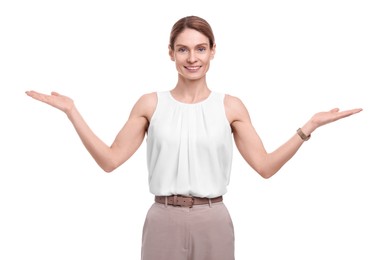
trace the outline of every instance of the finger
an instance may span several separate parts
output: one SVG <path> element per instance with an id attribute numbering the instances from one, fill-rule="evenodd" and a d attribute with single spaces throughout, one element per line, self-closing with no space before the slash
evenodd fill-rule
<path id="1" fill-rule="evenodd" d="M 41 93 L 34 91 L 26 91 L 26 94 L 31 97 L 37 100 L 42 102 L 47 103 L 49 104 L 51 99 L 50 100 L 51 96 Z"/>
<path id="2" fill-rule="evenodd" d="M 57 92 L 53 91 L 52 93 L 51 91 L 51 95 L 55 96 L 59 96 L 61 95 Z"/>
<path id="3" fill-rule="evenodd" d="M 339 108 L 334 108 L 329 111 L 331 112 L 338 112 L 339 110 Z"/>
<path id="4" fill-rule="evenodd" d="M 25 93 L 29 96 L 31 96 L 37 94 L 38 94 L 38 92 L 30 90 L 31 91 L 26 91 Z"/>
<path id="5" fill-rule="evenodd" d="M 355 108 L 357 109 L 353 109 L 351 110 L 353 114 L 361 112 L 363 109 L 361 108 Z"/>
<path id="6" fill-rule="evenodd" d="M 350 115 L 352 115 L 360 112 L 363 110 L 360 108 L 356 108 L 358 109 L 353 109 L 345 111 L 346 112 Z"/>
<path id="7" fill-rule="evenodd" d="M 34 91 L 26 91 L 26 94 L 31 97 L 37 99 L 38 99 L 43 96 L 44 96 L 44 94 Z"/>
<path id="8" fill-rule="evenodd" d="M 350 109 L 352 110 L 348 110 L 340 112 L 337 114 L 338 119 L 348 117 L 357 113 L 363 110 L 361 109 Z"/>

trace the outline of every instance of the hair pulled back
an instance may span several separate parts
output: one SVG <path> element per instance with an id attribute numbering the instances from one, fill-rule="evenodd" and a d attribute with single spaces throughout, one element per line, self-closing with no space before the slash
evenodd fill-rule
<path id="1" fill-rule="evenodd" d="M 179 34 L 183 31 L 188 28 L 193 29 L 203 34 L 209 39 L 209 43 L 211 48 L 214 46 L 215 40 L 213 32 L 211 27 L 209 23 L 204 19 L 200 17 L 196 16 L 186 16 L 177 21 L 173 26 L 170 34 L 170 38 L 169 45 L 172 50 L 174 50 L 174 47 L 175 41 Z"/>

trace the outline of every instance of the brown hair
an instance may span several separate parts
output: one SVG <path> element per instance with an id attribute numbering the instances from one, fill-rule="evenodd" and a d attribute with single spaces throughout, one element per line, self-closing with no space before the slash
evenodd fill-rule
<path id="1" fill-rule="evenodd" d="M 170 34 L 170 38 L 169 45 L 172 50 L 174 50 L 174 44 L 177 37 L 182 31 L 188 28 L 193 29 L 205 35 L 209 40 L 210 47 L 211 49 L 214 45 L 215 40 L 213 32 L 211 27 L 209 23 L 204 19 L 197 16 L 186 16 L 177 21 L 173 26 Z"/>

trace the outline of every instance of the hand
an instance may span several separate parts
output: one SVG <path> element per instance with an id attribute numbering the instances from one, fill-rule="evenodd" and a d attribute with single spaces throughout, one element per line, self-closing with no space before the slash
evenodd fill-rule
<path id="1" fill-rule="evenodd" d="M 73 109 L 74 107 L 74 103 L 72 99 L 66 96 L 60 94 L 56 92 L 51 92 L 51 95 L 48 95 L 34 91 L 26 91 L 26 94 L 31 97 L 39 101 L 43 102 L 52 106 L 62 111 L 68 115 Z"/>
<path id="2" fill-rule="evenodd" d="M 316 128 L 324 125 L 338 120 L 352 115 L 360 112 L 363 110 L 360 108 L 352 109 L 343 111 L 339 111 L 339 108 L 334 108 L 329 111 L 325 112 L 321 112 L 317 113 L 311 118 L 311 122 L 315 127 Z"/>

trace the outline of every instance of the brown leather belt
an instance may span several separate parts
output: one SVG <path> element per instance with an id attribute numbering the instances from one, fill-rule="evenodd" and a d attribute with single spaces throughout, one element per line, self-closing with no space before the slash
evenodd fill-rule
<path id="1" fill-rule="evenodd" d="M 173 195 L 169 196 L 155 196 L 155 202 L 174 206 L 187 207 L 191 207 L 194 205 L 199 205 L 215 203 L 223 201 L 223 197 L 221 196 L 213 198 L 204 198 L 187 196 L 177 195 Z"/>

